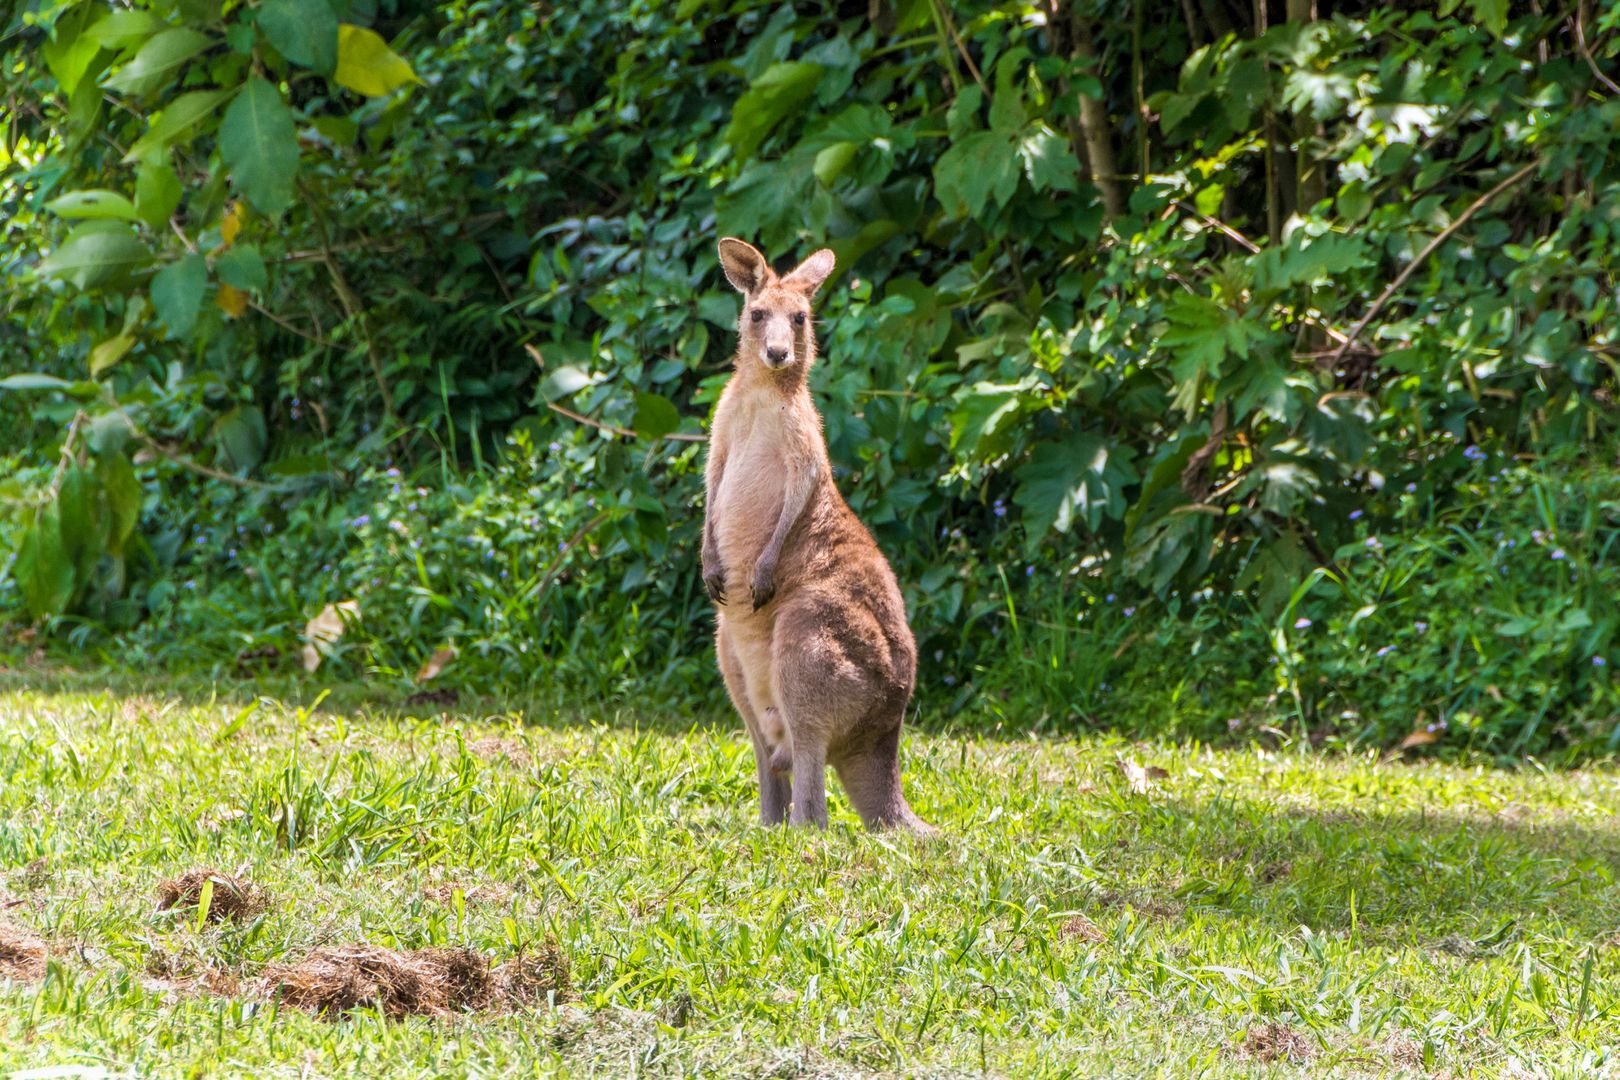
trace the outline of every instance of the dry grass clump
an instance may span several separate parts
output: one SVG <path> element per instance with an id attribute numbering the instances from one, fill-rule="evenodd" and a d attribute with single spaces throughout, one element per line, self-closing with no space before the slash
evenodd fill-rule
<path id="1" fill-rule="evenodd" d="M 1105 940 L 1107 935 L 1089 919 L 1083 915 L 1075 915 L 1064 922 L 1059 929 L 1059 941 L 1078 940 L 1087 943 L 1095 943 Z"/>
<path id="2" fill-rule="evenodd" d="M 1315 1056 L 1316 1047 L 1306 1035 L 1281 1022 L 1272 1021 L 1248 1030 L 1242 1046 L 1242 1055 L 1264 1063 L 1269 1063 L 1284 1060 L 1295 1062 L 1307 1061 Z"/>
<path id="3" fill-rule="evenodd" d="M 46 968 L 46 947 L 43 941 L 30 931 L 10 923 L 0 921 L 0 980 L 33 981 L 43 978 Z"/>
<path id="4" fill-rule="evenodd" d="M 157 889 L 158 910 L 162 911 L 177 908 L 195 909 L 199 905 L 205 883 L 212 881 L 213 890 L 205 920 L 211 922 L 248 918 L 265 910 L 269 903 L 269 895 L 264 889 L 240 878 L 211 869 L 203 868 L 189 871 L 177 878 L 163 881 Z"/>
<path id="5" fill-rule="evenodd" d="M 296 964 L 274 966 L 266 972 L 271 992 L 290 1005 L 332 1018 L 357 1008 L 374 1008 L 391 1017 L 450 1015 L 453 1011 L 486 1008 L 495 997 L 496 981 L 486 957 L 471 949 L 431 948 L 405 952 L 365 944 L 320 948 Z"/>
<path id="6" fill-rule="evenodd" d="M 570 963 L 556 941 L 548 939 L 542 946 L 494 968 L 483 954 L 468 948 L 430 948 L 398 951 L 364 943 L 319 949 L 295 964 L 273 966 L 265 972 L 268 991 L 288 1004 L 331 1019 L 358 1008 L 373 1008 L 390 1017 L 424 1016 L 445 1017 L 462 1012 L 512 1008 L 564 997 L 570 986 Z"/>
<path id="7" fill-rule="evenodd" d="M 497 882 L 489 882 L 471 885 L 453 881 L 426 886 L 423 890 L 424 897 L 439 904 L 448 905 L 453 903 L 456 889 L 461 889 L 464 901 L 469 906 L 509 903 L 515 893 L 510 886 Z"/>
<path id="8" fill-rule="evenodd" d="M 469 753 L 484 760 L 493 760 L 503 758 L 518 767 L 525 767 L 533 760 L 530 752 L 518 738 L 487 736 L 468 743 L 466 748 Z"/>

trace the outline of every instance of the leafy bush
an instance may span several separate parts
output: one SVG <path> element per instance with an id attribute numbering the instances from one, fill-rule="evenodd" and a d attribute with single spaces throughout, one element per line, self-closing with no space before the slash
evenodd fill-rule
<path id="1" fill-rule="evenodd" d="M 1301 720 L 1392 738 L 1422 713 L 1518 749 L 1592 734 L 1536 719 L 1562 660 L 1518 649 L 1513 694 L 1449 651 L 1422 654 L 1450 683 L 1382 680 L 1371 698 L 1282 622 L 1334 586 L 1381 598 L 1348 555 L 1379 505 L 1417 484 L 1423 512 L 1391 506 L 1380 542 L 1434 590 L 1394 606 L 1450 605 L 1487 640 L 1464 601 L 1478 565 L 1429 529 L 1513 512 L 1473 498 L 1471 446 L 1495 459 L 1559 456 L 1533 484 L 1601 473 L 1613 442 L 1615 137 L 1620 101 L 1604 74 L 1620 43 L 1620 12 L 1514 11 L 1484 0 L 1410 12 L 1347 1 L 1325 15 L 1195 4 L 1160 20 L 1103 0 L 1042 11 L 1016 4 L 704 2 L 536 7 L 472 0 L 420 6 L 281 0 L 226 7 L 28 0 L 0 40 L 18 106 L 0 164 L 3 396 L 41 463 L 67 459 L 99 523 L 88 541 L 65 540 L 60 485 L 13 489 L 9 604 L 34 620 L 62 613 L 87 645 L 152 617 L 139 639 L 172 650 L 175 625 L 206 643 L 205 605 L 226 605 L 230 644 L 269 630 L 288 638 L 328 597 L 376 588 L 371 663 L 402 674 L 444 639 L 464 641 L 504 672 L 540 654 L 568 687 L 690 689 L 705 643 L 695 591 L 701 421 L 725 377 L 735 301 L 713 270 L 716 235 L 747 235 L 776 255 L 826 243 L 839 257 L 815 384 L 841 486 L 898 564 L 923 647 L 958 684 L 929 692 L 959 707 L 1043 657 L 1039 714 L 1067 723 L 1124 686 L 1148 692 L 1188 642 L 1227 666 L 1183 672 L 1176 724 L 1198 724 L 1276 688 Z M 228 580 L 236 528 L 281 584 Z M 130 491 L 120 454 L 140 484 L 140 520 L 117 551 L 111 519 Z M 1589 598 L 1567 604 L 1593 621 L 1567 630 L 1596 651 L 1611 631 Z M 562 566 L 518 548 L 565 544 L 600 514 Z M 1577 494 L 1596 554 L 1614 522 Z M 407 475 L 417 511 L 395 506 L 389 467 Z M 1154 616 L 1152 635 L 1109 621 L 1126 607 Z M 1067 663 L 1111 640 L 1120 663 Z M 1351 636 L 1398 630 L 1364 615 Z M 184 587 L 206 563 L 207 598 Z M 381 519 L 411 529 L 415 555 Z"/>

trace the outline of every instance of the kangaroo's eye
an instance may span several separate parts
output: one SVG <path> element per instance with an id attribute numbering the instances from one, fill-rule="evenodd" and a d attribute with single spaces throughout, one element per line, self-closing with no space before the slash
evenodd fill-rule
<path id="1" fill-rule="evenodd" d="M 765 312 L 760 309 L 755 309 L 750 312 L 751 321 L 756 324 L 764 320 Z"/>
<path id="2" fill-rule="evenodd" d="M 801 327 L 805 324 L 806 316 L 804 312 L 798 312 L 793 315 L 793 322 L 796 327 Z"/>

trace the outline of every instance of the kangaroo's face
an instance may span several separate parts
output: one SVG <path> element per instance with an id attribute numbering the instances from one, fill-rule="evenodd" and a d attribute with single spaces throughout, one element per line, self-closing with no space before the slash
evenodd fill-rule
<path id="1" fill-rule="evenodd" d="M 758 251 L 741 240 L 726 238 L 719 245 L 720 260 L 727 279 L 745 296 L 739 320 L 740 363 L 756 362 L 773 373 L 810 365 L 816 356 L 810 299 L 834 267 L 834 255 L 829 249 L 818 250 L 787 276 L 779 278 Z"/>

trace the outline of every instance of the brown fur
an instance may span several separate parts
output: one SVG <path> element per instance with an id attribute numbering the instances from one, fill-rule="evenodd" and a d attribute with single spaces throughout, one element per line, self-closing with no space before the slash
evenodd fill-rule
<path id="1" fill-rule="evenodd" d="M 834 766 L 852 803 L 868 827 L 932 831 L 911 810 L 902 794 L 897 756 L 901 725 L 915 680 L 916 650 L 895 576 L 876 543 L 839 494 L 833 481 L 819 414 L 808 392 L 808 371 L 817 354 L 809 301 L 833 268 L 833 252 L 819 250 L 786 277 L 778 278 L 758 251 L 738 239 L 720 241 L 720 259 L 728 280 L 744 294 L 735 371 L 716 408 L 708 461 L 703 563 L 704 584 L 718 606 L 717 657 L 727 688 L 754 741 L 763 822 L 826 825 L 825 766 Z"/>

